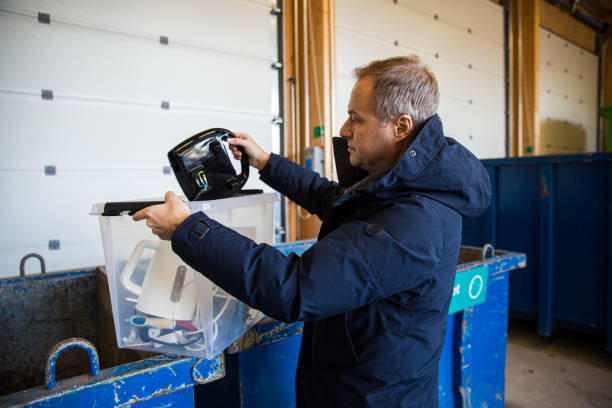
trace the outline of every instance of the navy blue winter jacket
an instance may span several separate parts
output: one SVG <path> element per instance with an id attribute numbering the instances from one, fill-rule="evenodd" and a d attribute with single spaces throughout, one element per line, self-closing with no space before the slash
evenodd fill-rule
<path id="1" fill-rule="evenodd" d="M 193 214 L 178 227 L 172 238 L 173 249 L 190 265 L 240 300 L 276 319 L 289 322 L 300 320 L 305 322 L 296 380 L 297 407 L 436 407 L 438 403 L 437 373 L 461 240 L 462 216 L 477 216 L 490 204 L 490 184 L 488 174 L 479 161 L 462 145 L 444 136 L 440 119 L 435 115 L 427 123 L 399 162 L 386 173 L 369 175 L 348 187 L 345 177 L 366 175 L 348 167 L 346 148 L 335 151 L 340 182 L 336 183 L 274 154 L 260 174 L 262 180 L 323 220 L 318 241 L 300 257 L 294 254 L 286 256 L 269 245 L 258 244 L 200 213 Z"/>

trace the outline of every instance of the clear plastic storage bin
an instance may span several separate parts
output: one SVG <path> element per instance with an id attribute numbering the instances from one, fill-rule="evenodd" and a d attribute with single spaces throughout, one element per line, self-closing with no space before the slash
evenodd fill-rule
<path id="1" fill-rule="evenodd" d="M 127 211 L 115 216 L 104 215 L 104 203 L 93 205 L 92 214 L 98 216 L 101 231 L 118 346 L 127 348 L 200 357 L 213 358 L 241 336 L 264 316 L 260 311 L 256 310 L 237 300 L 183 262 L 172 250 L 170 242 L 158 239 L 144 221 L 134 222 Z M 210 217 L 259 243 L 273 244 L 274 203 L 277 199 L 275 192 L 208 201 L 188 202 L 191 213 L 203 211 Z"/>

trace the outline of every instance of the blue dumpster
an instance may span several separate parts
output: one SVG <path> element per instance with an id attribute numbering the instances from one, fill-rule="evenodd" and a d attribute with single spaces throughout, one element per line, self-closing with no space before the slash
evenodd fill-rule
<path id="1" fill-rule="evenodd" d="M 486 296 L 474 296 L 472 303 L 454 296 L 448 323 L 446 337 L 439 368 L 439 404 L 441 408 L 452 407 L 482 406 L 503 408 L 504 402 L 509 271 L 526 266 L 526 256 L 520 253 L 497 251 L 483 259 L 483 248 L 462 247 L 459 262 L 456 285 L 463 281 L 467 283 L 467 293 L 474 295 L 483 288 Z M 238 363 L 226 375 L 236 383 L 232 389 L 239 390 L 241 405 L 234 405 L 222 404 L 224 396 L 218 393 L 215 398 L 203 388 L 202 401 L 219 403 L 207 406 L 238 406 L 247 408 L 266 407 L 295 407 L 295 393 L 294 382 L 300 343 L 301 322 L 291 325 L 269 323 L 256 327 L 251 335 L 261 341 L 254 347 L 247 338 L 246 344 L 233 344 L 239 348 L 249 347 L 237 355 Z M 312 245 L 313 241 L 276 245 L 284 253 L 294 252 L 300 254 Z M 477 287 L 477 283 L 484 283 L 485 287 Z M 485 281 L 479 280 L 483 272 Z"/>
<path id="2" fill-rule="evenodd" d="M 47 354 L 54 345 L 69 337 L 79 337 L 88 339 L 100 347 L 97 313 L 96 290 L 96 270 L 83 270 L 57 273 L 46 273 L 12 278 L 0 279 L 0 316 L 2 316 L 2 329 L 0 333 L 0 341 L 3 351 L 0 356 L 0 395 L 11 393 L 42 384 Z M 64 378 L 82 374 L 87 366 L 87 359 L 83 353 L 70 351 L 57 364 L 58 377 Z"/>
<path id="3" fill-rule="evenodd" d="M 510 283 L 509 308 L 512 315 L 537 320 L 538 333 L 551 336 L 556 326 L 607 333 L 607 351 L 612 350 L 612 153 L 587 154 L 483 160 L 492 180 L 492 204 L 483 216 L 464 222 L 463 245 L 479 245 L 490 242 L 497 247 L 508 248 L 525 253 L 531 262 L 524 271 L 513 274 Z"/>
<path id="4" fill-rule="evenodd" d="M 124 349 L 117 349 L 107 284 L 105 274 L 99 269 L 90 269 L 32 275 L 0 279 L 0 313 L 3 318 L 0 340 L 3 350 L 0 356 L 0 407 L 24 406 L 29 407 L 89 407 L 93 406 L 114 407 L 136 404 L 147 406 L 185 407 L 194 405 L 193 387 L 199 384 L 206 384 L 224 377 L 224 355 L 211 360 L 164 355 Z"/>
<path id="5" fill-rule="evenodd" d="M 213 360 L 157 355 L 139 360 L 142 355 L 121 353 L 142 353 L 131 350 L 119 350 L 104 342 L 114 341 L 114 330 L 100 330 L 100 323 L 112 323 L 112 317 L 100 312 L 101 306 L 107 303 L 104 274 L 97 270 L 85 270 L 0 280 L 0 294 L 21 293 L 22 297 L 0 296 L 0 310 L 4 313 L 21 305 L 19 313 L 26 321 L 35 322 L 32 300 L 26 301 L 32 285 L 40 285 L 36 292 L 48 300 L 34 304 L 47 310 L 46 318 L 62 320 L 52 311 L 63 310 L 63 317 L 68 323 L 49 339 L 44 328 L 36 332 L 37 324 L 7 326 L 5 333 L 0 333 L 2 344 L 12 347 L 18 354 L 3 357 L 0 366 L 0 375 L 4 379 L 12 364 L 22 358 L 29 358 L 35 369 L 29 369 L 27 364 L 20 364 L 22 372 L 11 372 L 18 379 L 33 371 L 37 379 L 26 387 L 35 387 L 0 397 L 0 406 L 54 407 L 59 406 L 122 406 L 135 404 L 139 406 L 274 407 L 295 407 L 294 381 L 303 324 L 299 323 L 289 324 L 268 320 L 254 327 L 224 353 Z M 465 285 L 465 290 L 457 288 L 456 292 L 470 294 L 467 298 L 453 297 L 444 347 L 440 364 L 439 391 L 441 407 L 477 406 L 503 407 L 507 316 L 508 274 L 510 270 L 525 267 L 525 254 L 490 250 L 488 256 L 484 257 L 482 248 L 462 247 L 455 285 Z M 44 374 L 59 369 L 60 354 L 78 351 L 84 359 L 76 374 L 68 369 L 56 379 Z M 101 350 L 99 362 L 91 344 L 75 338 L 62 342 L 47 354 L 49 348 L 38 346 L 51 344 L 58 336 L 70 337 L 82 333 L 78 326 L 85 322 L 85 326 L 99 327 L 98 332 L 85 332 Z M 98 297 L 98 313 L 90 309 L 86 318 L 78 317 L 80 302 L 91 302 Z M 304 252 L 313 242 L 277 245 L 284 252 Z M 34 330 L 36 337 L 24 346 L 9 343 L 23 339 L 24 330 Z M 26 349 L 34 346 L 34 352 L 28 355 Z M 77 350 L 82 347 L 87 353 Z"/>

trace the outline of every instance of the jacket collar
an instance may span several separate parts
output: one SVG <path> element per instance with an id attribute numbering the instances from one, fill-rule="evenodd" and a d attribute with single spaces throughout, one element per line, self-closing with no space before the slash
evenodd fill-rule
<path id="1" fill-rule="evenodd" d="M 349 191 L 363 191 L 374 192 L 378 189 L 391 189 L 405 185 L 409 181 L 416 179 L 438 153 L 445 141 L 443 134 L 442 124 L 437 114 L 428 120 L 428 121 L 399 161 L 388 170 L 370 175 L 365 171 L 350 164 L 346 138 L 338 137 L 333 138 L 336 167 L 340 187 Z"/>

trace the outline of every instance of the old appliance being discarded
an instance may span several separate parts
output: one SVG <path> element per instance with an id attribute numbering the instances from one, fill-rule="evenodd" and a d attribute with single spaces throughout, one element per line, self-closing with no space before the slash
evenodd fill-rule
<path id="1" fill-rule="evenodd" d="M 170 242 L 159 240 L 143 222 L 134 222 L 131 216 L 138 210 L 163 201 L 131 201 L 102 203 L 93 205 L 92 214 L 98 215 L 102 238 L 118 346 L 158 352 L 213 358 L 264 317 L 263 313 L 249 307 L 231 296 L 181 260 L 172 250 Z M 226 129 L 215 128 L 197 134 L 178 145 L 168 153 L 170 163 L 180 185 L 188 199 L 189 212 L 205 211 L 208 216 L 259 243 L 273 244 L 274 203 L 277 199 L 276 194 L 242 189 L 248 178 L 248 156 L 243 152 L 240 175 L 235 171 L 224 144 L 227 138 L 235 136 Z"/>
<path id="2" fill-rule="evenodd" d="M 249 177 L 249 160 L 242 147 L 238 147 L 243 153 L 241 160 L 241 173 L 237 175 L 223 142 L 229 138 L 236 137 L 232 132 L 221 128 L 214 128 L 199 133 L 186 140 L 178 145 L 167 154 L 175 175 L 186 197 L 191 201 L 198 201 L 232 197 L 238 195 L 261 193 L 261 190 L 241 190 Z"/>

